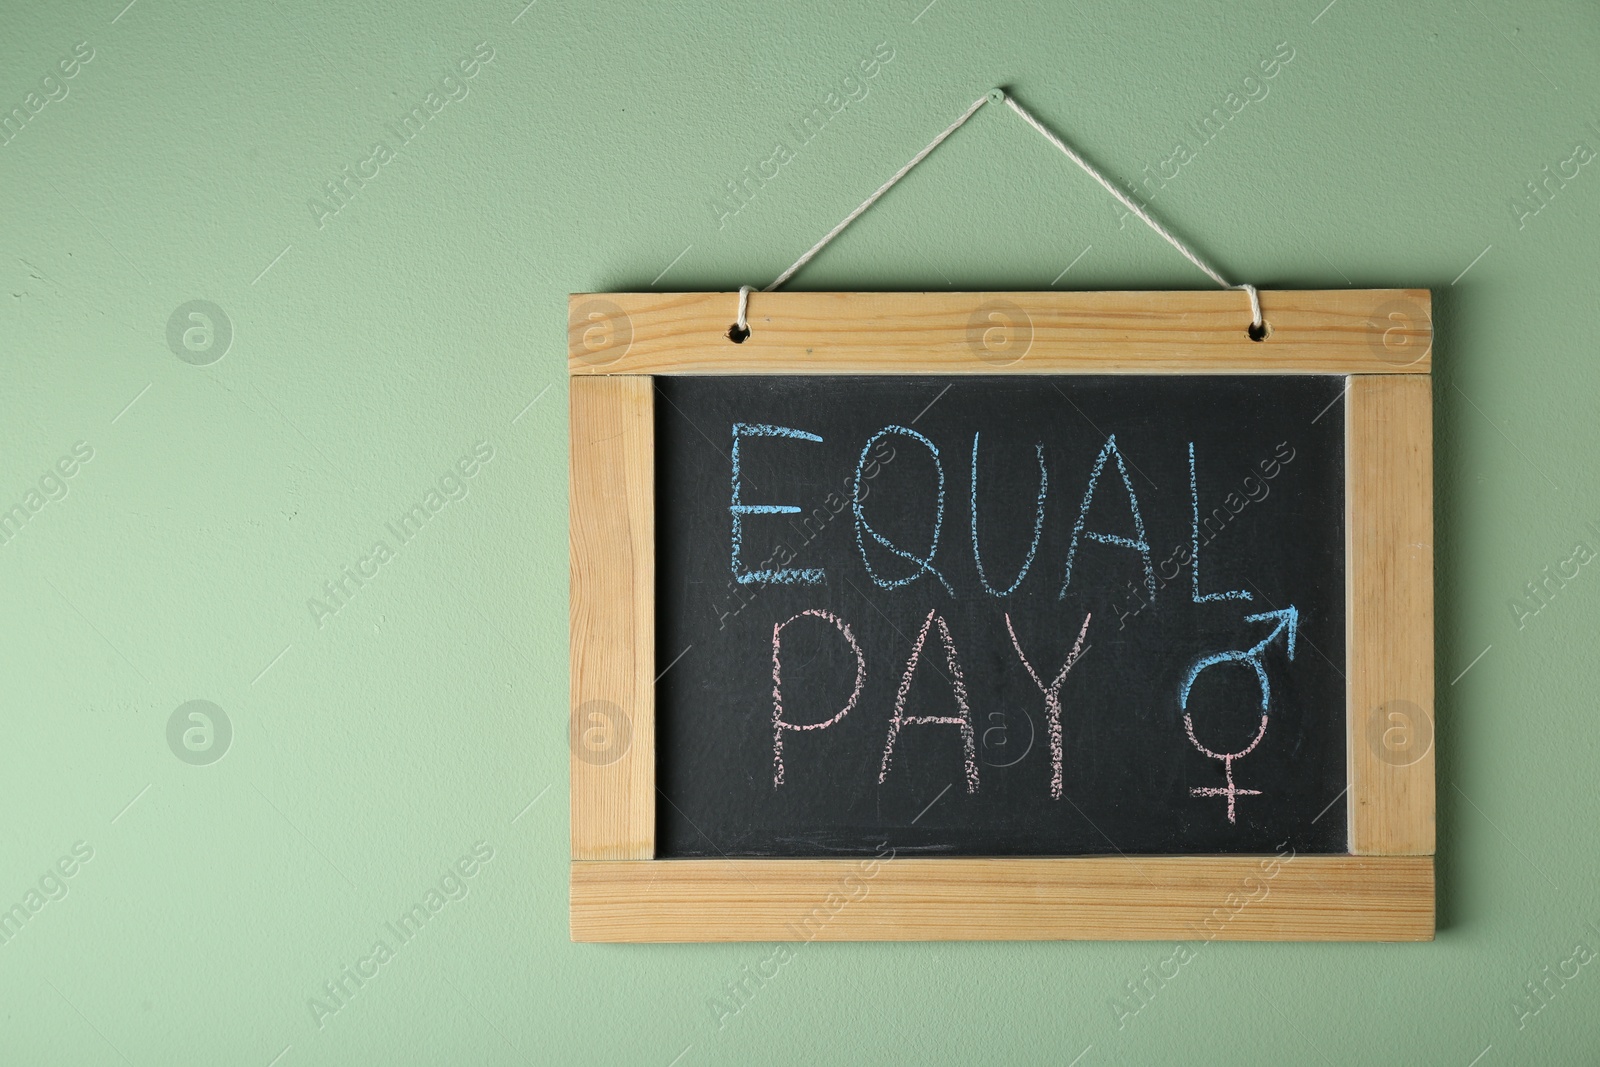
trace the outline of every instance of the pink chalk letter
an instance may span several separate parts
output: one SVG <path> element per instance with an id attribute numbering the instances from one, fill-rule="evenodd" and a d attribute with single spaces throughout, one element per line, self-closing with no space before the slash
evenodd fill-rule
<path id="1" fill-rule="evenodd" d="M 865 664 L 863 652 L 847 624 L 835 615 L 820 609 L 807 609 L 783 622 L 774 625 L 772 642 L 773 698 L 773 723 L 774 789 L 784 783 L 783 734 L 784 730 L 807 731 L 826 729 L 841 721 L 856 705 L 864 686 Z M 783 719 L 780 655 L 781 636 L 783 629 L 803 616 L 814 616 L 832 623 L 840 632 L 856 657 L 856 673 L 852 691 L 846 703 L 837 714 L 825 721 L 806 724 L 789 723 Z"/>
<path id="2" fill-rule="evenodd" d="M 1083 653 L 1083 644 L 1092 615 L 1086 615 L 1078 636 L 1062 667 L 1051 683 L 1046 684 L 1032 666 L 1021 648 L 1008 612 L 1004 618 L 1014 647 L 1024 667 L 1045 698 L 1052 771 L 1050 792 L 1053 799 L 1060 799 L 1063 795 L 1063 739 L 1061 722 L 1062 710 L 1060 692 L 1068 674 Z"/>
<path id="3" fill-rule="evenodd" d="M 897 736 L 904 725 L 954 725 L 960 728 L 964 749 L 964 767 L 968 794 L 978 791 L 979 780 L 971 713 L 954 643 L 946 621 L 931 609 L 913 645 L 897 695 L 880 772 L 880 785 L 886 781 Z M 905 714 L 905 706 L 914 673 L 930 627 L 936 621 L 944 649 L 950 682 L 959 714 L 955 716 L 914 716 Z"/>

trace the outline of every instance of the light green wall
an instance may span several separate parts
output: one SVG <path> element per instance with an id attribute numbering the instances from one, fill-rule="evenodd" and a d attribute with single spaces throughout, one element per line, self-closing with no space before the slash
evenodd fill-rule
<path id="1" fill-rule="evenodd" d="M 0 552 L 0 907 L 19 902 L 61 856 L 75 873 L 0 951 L 0 1062 L 86 1064 L 612 1063 L 1442 1063 L 1592 1063 L 1600 1037 L 1600 965 L 1589 964 L 1519 1029 L 1514 1000 L 1597 933 L 1595 632 L 1600 575 L 1588 566 L 1519 629 L 1509 602 L 1582 539 L 1598 545 L 1596 286 L 1600 162 L 1589 164 L 1520 226 L 1512 198 L 1583 144 L 1600 149 L 1596 15 L 1589 4 L 1326 2 L 1072 5 L 903 0 L 884 4 L 534 3 L 254 4 L 103 0 L 7 7 L 0 22 L 0 109 L 18 108 L 79 41 L 94 53 L 0 153 L 0 505 L 11 507 L 80 440 L 94 453 Z M 720 1030 L 708 1001 L 770 953 L 766 946 L 584 947 L 567 943 L 565 295 L 571 291 L 717 289 L 767 282 L 986 88 L 1001 82 L 1117 175 L 1155 166 L 1282 41 L 1295 57 L 1154 200 L 1155 209 L 1231 275 L 1271 287 L 1426 286 L 1436 291 L 1440 938 L 1424 946 L 1209 945 L 1121 1029 L 1110 999 L 1173 952 L 1166 944 L 809 945 Z M 1204 288 L 1206 281 L 1004 110 L 987 109 L 797 278 L 792 288 L 1042 289 L 1089 245 L 1062 288 Z M 453 901 L 319 1029 L 307 1001 L 479 840 L 494 850 Z M 894 59 L 745 209 L 719 226 L 710 202 L 882 41 Z M 335 615 L 317 622 L 306 601 L 364 556 L 399 515 L 480 440 L 494 458 Z M 481 41 L 494 51 L 454 100 L 320 228 L 308 204 Z M 222 707 L 234 731 L 224 759 L 201 767 L 177 759 L 165 732 L 174 709 L 194 698 Z M 225 358 L 195 367 L 168 349 L 168 318 L 189 300 L 214 301 L 233 327 Z"/>

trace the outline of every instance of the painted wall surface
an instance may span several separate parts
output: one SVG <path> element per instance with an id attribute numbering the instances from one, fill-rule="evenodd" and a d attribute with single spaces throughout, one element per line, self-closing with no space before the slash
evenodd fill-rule
<path id="1" fill-rule="evenodd" d="M 1600 493 L 1596 284 L 1600 211 L 1600 31 L 1593 5 L 1296 0 L 1278 4 L 819 3 L 212 3 L 100 0 L 6 7 L 0 29 L 0 508 L 23 507 L 0 548 L 0 907 L 18 906 L 0 944 L 0 1062 L 21 1064 L 846 1063 L 1582 1063 L 1600 1050 L 1596 651 Z M 722 289 L 768 282 L 983 91 L 1003 83 L 1107 169 L 1143 186 L 1154 209 L 1232 276 L 1279 288 L 1426 286 L 1436 293 L 1440 937 L 1422 946 L 1086 944 L 806 945 L 774 966 L 772 946 L 595 947 L 568 943 L 565 310 L 569 291 Z M 795 279 L 795 289 L 1203 288 L 1210 283 L 1005 110 L 987 108 Z M 772 177 L 735 203 L 725 188 L 765 165 Z M 427 918 L 407 940 L 390 930 L 419 902 Z"/>

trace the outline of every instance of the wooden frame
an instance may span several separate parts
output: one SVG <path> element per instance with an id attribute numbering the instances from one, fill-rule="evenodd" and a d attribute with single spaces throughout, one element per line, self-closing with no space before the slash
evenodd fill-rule
<path id="1" fill-rule="evenodd" d="M 571 937 L 576 941 L 1046 939 L 1427 940 L 1434 932 L 1434 852 L 1431 297 L 1425 289 L 1262 292 L 1269 335 L 1259 343 L 1247 337 L 1248 304 L 1235 292 L 1019 293 L 796 293 L 752 295 L 749 339 L 737 346 L 726 338 L 738 294 L 576 294 L 569 301 L 571 637 Z M 764 373 L 1125 374 L 1329 374 L 1346 376 L 1348 855 L 893 859 L 655 860 L 653 387 L 654 375 Z M 835 891 L 851 873 L 868 891 L 852 902 Z"/>

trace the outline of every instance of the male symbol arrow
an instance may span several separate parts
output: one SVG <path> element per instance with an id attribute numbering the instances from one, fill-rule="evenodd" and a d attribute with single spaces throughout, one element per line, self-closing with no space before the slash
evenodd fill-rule
<path id="1" fill-rule="evenodd" d="M 1248 649 L 1216 652 L 1198 658 L 1187 672 L 1180 690 L 1180 708 L 1183 712 L 1185 729 L 1190 741 L 1201 753 L 1224 762 L 1226 786 L 1222 788 L 1190 788 L 1191 796 L 1225 796 L 1227 800 L 1227 815 L 1230 823 L 1235 822 L 1235 798 L 1240 795 L 1260 795 L 1260 791 L 1237 788 L 1232 777 L 1232 763 L 1249 754 L 1261 740 L 1267 727 L 1270 698 L 1270 682 L 1263 660 L 1268 647 L 1281 633 L 1285 633 L 1289 660 L 1294 658 L 1298 619 L 1297 607 L 1290 604 L 1287 608 L 1245 616 L 1243 622 L 1275 621 L 1277 625 L 1260 641 Z M 1243 750 L 1230 754 L 1211 751 L 1197 739 L 1187 703 L 1193 683 L 1206 668 L 1228 662 L 1246 663 L 1254 670 L 1259 684 L 1261 719 L 1257 735 Z"/>
<path id="2" fill-rule="evenodd" d="M 1203 670 L 1222 662 L 1247 662 L 1256 672 L 1261 688 L 1263 713 L 1267 710 L 1270 686 L 1262 658 L 1269 644 L 1281 633 L 1287 631 L 1287 650 L 1289 659 L 1294 660 L 1299 611 L 1293 604 L 1287 608 L 1245 616 L 1244 622 L 1276 621 L 1277 625 L 1266 637 L 1247 650 L 1228 650 L 1201 657 L 1193 664 L 1185 677 L 1180 694 L 1180 708 L 1186 710 L 1187 699 L 1193 683 Z"/>

